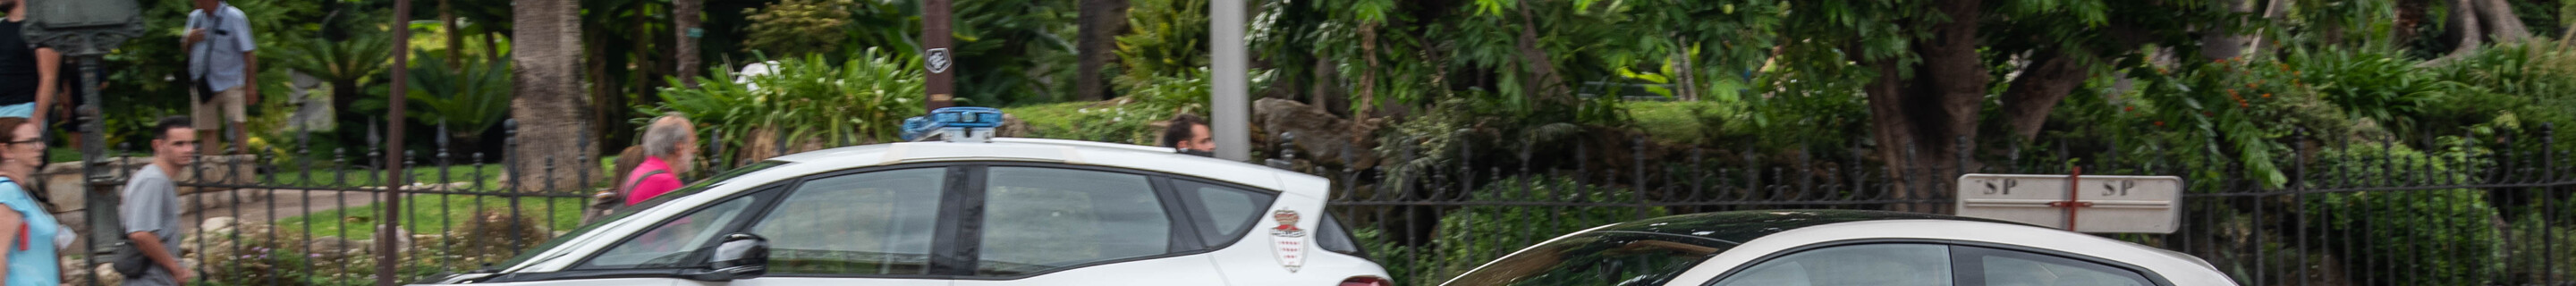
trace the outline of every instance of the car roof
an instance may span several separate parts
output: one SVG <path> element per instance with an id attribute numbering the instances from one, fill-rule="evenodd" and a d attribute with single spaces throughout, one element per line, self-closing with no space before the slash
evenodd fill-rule
<path id="1" fill-rule="evenodd" d="M 1986 219 L 1932 214 L 1879 211 L 1842 210 L 1780 210 L 1776 211 L 1737 211 L 1670 216 L 1609 225 L 1576 234 L 1610 231 L 1642 232 L 1707 238 L 1724 241 L 1729 249 L 1711 260 L 1723 265 L 1747 262 L 1764 254 L 1817 243 L 1882 239 L 1921 239 L 2001 244 L 2022 248 L 2055 251 L 2096 257 L 2129 264 L 2156 272 L 2177 285 L 2206 285 L 2233 284 L 2205 261 L 2185 254 L 2097 236 L 2019 223 Z M 1679 275 L 1675 281 L 1702 281 L 1713 278 L 1727 269 L 1695 267 Z"/>
<path id="2" fill-rule="evenodd" d="M 1592 231 L 1642 232 L 1706 238 L 1734 243 L 1740 243 L 1795 229 L 1849 222 L 1888 220 L 1911 220 L 1918 219 L 1972 221 L 2014 224 L 2018 223 L 1985 219 L 1920 213 L 1860 210 L 1768 210 L 1764 211 L 1733 211 L 1676 215 L 1612 224 Z"/>
<path id="3" fill-rule="evenodd" d="M 1325 199 L 1329 183 L 1320 177 L 1246 163 L 1177 153 L 1173 148 L 1085 141 L 1025 138 L 995 138 L 988 142 L 910 142 L 844 147 L 792 154 L 769 159 L 794 163 L 777 171 L 812 172 L 909 163 L 971 161 L 1034 162 L 1096 166 L 1149 171 L 1200 178 Z"/>

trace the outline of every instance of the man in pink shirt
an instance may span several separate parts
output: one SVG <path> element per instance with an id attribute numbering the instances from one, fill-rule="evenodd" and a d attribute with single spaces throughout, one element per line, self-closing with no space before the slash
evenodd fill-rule
<path id="1" fill-rule="evenodd" d="M 643 150 L 647 157 L 624 177 L 629 181 L 623 182 L 624 204 L 631 206 L 679 188 L 685 185 L 679 178 L 679 173 L 685 172 L 693 165 L 698 146 L 693 124 L 682 115 L 674 112 L 655 119 L 643 135 Z"/>

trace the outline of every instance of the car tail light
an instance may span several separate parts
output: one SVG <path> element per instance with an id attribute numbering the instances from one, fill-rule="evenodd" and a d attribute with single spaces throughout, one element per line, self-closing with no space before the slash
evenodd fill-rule
<path id="1" fill-rule="evenodd" d="M 1351 277 L 1339 283 L 1339 286 L 1390 286 L 1392 283 L 1384 279 L 1373 277 Z"/>

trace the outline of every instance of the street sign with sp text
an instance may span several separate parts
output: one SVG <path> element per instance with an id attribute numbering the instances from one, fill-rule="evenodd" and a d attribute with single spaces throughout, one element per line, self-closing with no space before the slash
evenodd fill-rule
<path id="1" fill-rule="evenodd" d="M 1958 215 L 2018 222 L 2088 233 L 2172 233 L 2179 224 L 2183 182 L 2178 176 L 2100 176 L 2078 175 L 1980 174 L 1969 174 L 1958 177 Z"/>

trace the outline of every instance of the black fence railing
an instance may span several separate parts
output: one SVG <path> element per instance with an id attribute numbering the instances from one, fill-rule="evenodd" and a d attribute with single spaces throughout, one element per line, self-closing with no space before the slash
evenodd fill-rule
<path id="1" fill-rule="evenodd" d="M 1604 224 L 1675 214 L 1739 210 L 1798 209 L 1866 209 L 1950 213 L 1952 180 L 1964 173 L 2066 174 L 2081 167 L 2087 175 L 2169 175 L 2186 177 L 2182 229 L 2170 234 L 2104 235 L 2207 259 L 2246 285 L 2576 285 L 2576 169 L 2567 148 L 2547 126 L 2530 131 L 2490 135 L 2324 138 L 2294 136 L 2268 159 L 2246 160 L 2231 148 L 2105 143 L 2060 143 L 2004 150 L 1956 149 L 1963 160 L 1952 168 L 1884 165 L 1883 153 L 1867 145 L 1768 152 L 1655 145 L 1642 138 L 1567 141 L 1554 147 L 1468 148 L 1445 144 L 1390 144 L 1377 150 L 1339 150 L 1337 158 L 1300 158 L 1297 145 L 1269 149 L 1272 164 L 1329 178 L 1335 183 L 1330 216 L 1351 226 L 1372 259 L 1384 265 L 1402 285 L 1432 285 L 1511 251 L 1565 233 Z M 370 285 L 376 280 L 376 226 L 392 222 L 400 229 L 397 281 L 411 281 L 430 274 L 473 269 L 508 258 L 563 231 L 580 227 L 587 205 L 613 174 L 579 178 L 578 184 L 517 181 L 515 174 L 556 174 L 557 168 L 605 164 L 601 158 L 478 154 L 440 140 L 430 148 L 410 153 L 405 187 L 388 190 L 374 150 L 335 150 L 324 155 L 208 156 L 181 172 L 187 258 L 206 283 L 217 285 Z M 118 185 L 142 160 L 109 161 L 110 173 L 95 184 Z M 377 203 L 392 195 L 404 198 L 401 218 L 386 222 Z M 91 267 L 70 267 L 73 283 L 103 283 Z M 727 166 L 746 161 L 712 149 L 711 166 Z M 1381 156 L 1368 168 L 1344 168 L 1362 152 Z M 317 154 L 298 147 L 263 154 Z M 82 265 L 96 265 L 98 257 L 74 257 Z M 46 175 L 80 179 L 76 171 Z"/>
<path id="2" fill-rule="evenodd" d="M 181 211 L 183 261 L 197 274 L 197 283 L 216 285 L 375 285 L 378 269 L 380 226 L 390 223 L 397 226 L 397 281 L 413 281 L 440 273 L 474 269 L 509 258 L 583 222 L 585 210 L 607 175 L 580 171 L 568 182 L 511 180 L 521 174 L 554 174 L 586 164 L 602 170 L 603 159 L 584 156 L 501 156 L 463 150 L 474 147 L 451 143 L 445 129 L 438 129 L 432 148 L 405 151 L 405 183 L 389 184 L 380 149 L 315 151 L 302 146 L 259 151 L 252 155 L 201 155 L 194 163 L 171 171 L 179 187 Z M 83 221 L 93 212 L 76 207 L 89 200 L 120 200 L 114 194 L 133 173 L 149 165 L 148 157 L 110 159 L 87 184 L 109 192 L 88 194 L 75 190 L 83 184 L 47 184 L 59 212 L 85 237 L 102 233 Z M 122 278 L 98 274 L 105 268 L 72 266 L 105 264 L 104 258 L 67 251 L 66 283 L 76 285 L 113 285 Z M 57 168 L 42 177 L 75 182 L 82 180 L 81 168 Z M 382 202 L 397 195 L 403 200 L 398 218 L 386 221 Z M 516 139 L 504 138 L 504 150 L 516 149 Z M 72 249 L 89 249 L 84 242 Z"/>
<path id="3" fill-rule="evenodd" d="M 2166 175 L 2186 177 L 2181 229 L 2171 234 L 2109 234 L 2105 236 L 2202 257 L 2245 285 L 2576 285 L 2576 205 L 2576 164 L 2546 125 L 2533 131 L 2496 135 L 2324 138 L 2295 136 L 2266 160 L 2240 160 L 2251 155 L 2211 146 L 2119 146 L 2115 143 L 2061 143 L 1981 155 L 1993 163 L 1946 172 L 1920 166 L 1886 168 L 1875 150 L 1858 146 L 1825 152 L 1792 151 L 1774 155 L 1700 148 L 1657 150 L 1642 137 L 1627 141 L 1577 140 L 1558 149 L 1520 148 L 1506 154 L 1480 154 L 1475 148 L 1453 147 L 1428 150 L 1409 140 L 1383 148 L 1379 168 L 1353 169 L 1298 156 L 1297 146 L 1282 146 L 1271 164 L 1329 178 L 1336 183 L 1331 215 L 1354 228 L 1375 261 L 1385 265 L 1401 285 L 1434 285 L 1501 255 L 1558 235 L 1605 224 L 1673 214 L 1739 210 L 1796 209 L 1867 209 L 1949 213 L 1954 200 L 1952 180 L 1968 173 L 2070 174 L 2080 167 L 2085 175 Z M 1976 154 L 1974 147 L 1962 147 L 1957 154 Z"/>

